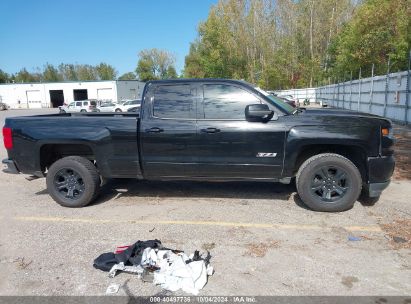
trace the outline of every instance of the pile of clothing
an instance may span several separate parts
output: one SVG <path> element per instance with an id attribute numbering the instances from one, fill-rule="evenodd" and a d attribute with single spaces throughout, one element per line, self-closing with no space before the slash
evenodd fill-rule
<path id="1" fill-rule="evenodd" d="M 169 291 L 176 291 L 181 289 L 185 292 L 195 295 L 204 287 L 207 282 L 207 278 L 213 274 L 213 268 L 210 264 L 211 255 L 208 251 L 204 257 L 197 251 L 188 256 L 182 251 L 163 247 L 160 240 L 137 241 L 134 245 L 131 245 L 117 247 L 115 251 L 102 254 L 94 260 L 93 266 L 98 269 L 109 272 L 109 277 L 114 277 L 118 271 L 121 271 L 135 274 L 145 282 L 152 282 Z"/>

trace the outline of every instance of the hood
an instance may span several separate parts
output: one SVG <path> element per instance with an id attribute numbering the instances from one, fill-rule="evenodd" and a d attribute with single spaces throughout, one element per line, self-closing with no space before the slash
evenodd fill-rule
<path id="1" fill-rule="evenodd" d="M 373 114 L 344 109 L 330 108 L 326 108 L 312 109 L 308 108 L 302 113 L 303 115 L 316 116 L 332 116 L 353 117 L 362 118 L 377 119 L 384 120 L 389 123 L 391 124 L 391 121 L 387 118 Z"/>

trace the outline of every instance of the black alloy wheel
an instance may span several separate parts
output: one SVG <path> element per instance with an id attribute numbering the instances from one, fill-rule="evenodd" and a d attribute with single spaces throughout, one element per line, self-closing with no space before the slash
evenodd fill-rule
<path id="1" fill-rule="evenodd" d="M 68 168 L 63 168 L 56 173 L 54 177 L 54 183 L 56 192 L 63 198 L 72 200 L 76 200 L 80 198 L 83 194 L 85 190 L 85 187 L 83 179 L 78 172 L 72 169 Z"/>

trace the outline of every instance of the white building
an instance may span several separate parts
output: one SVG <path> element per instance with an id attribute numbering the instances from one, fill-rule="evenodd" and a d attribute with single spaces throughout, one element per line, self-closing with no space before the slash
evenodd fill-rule
<path id="1" fill-rule="evenodd" d="M 127 99 L 141 99 L 144 83 L 136 80 L 128 80 L 122 81 L 118 80 L 116 81 L 89 81 L 67 82 L 43 83 L 32 83 L 0 84 L 0 101 L 5 103 L 12 108 L 42 108 L 57 107 L 63 104 L 78 100 L 92 99 L 117 101 Z"/>

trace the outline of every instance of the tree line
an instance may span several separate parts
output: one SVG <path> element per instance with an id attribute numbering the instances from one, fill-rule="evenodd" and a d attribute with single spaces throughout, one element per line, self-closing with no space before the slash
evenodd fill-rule
<path id="1" fill-rule="evenodd" d="M 48 63 L 41 68 L 37 67 L 31 72 L 24 68 L 14 74 L 9 74 L 1 70 L 0 71 L 0 83 L 10 82 L 11 83 L 42 82 L 74 81 L 108 80 L 112 80 L 116 79 L 117 73 L 116 69 L 108 63 L 101 63 L 95 66 L 87 64 L 70 64 L 62 63 L 56 67 L 52 64 Z"/>
<path id="2" fill-rule="evenodd" d="M 16 83 L 39 82 L 79 81 L 108 80 L 113 80 L 117 79 L 117 70 L 112 66 L 106 63 L 101 63 L 95 66 L 87 64 L 70 64 L 62 63 L 57 66 L 47 63 L 41 68 L 37 68 L 30 72 L 25 68 L 14 74 L 8 74 L 0 69 L 0 83 Z M 175 57 L 170 51 L 153 48 L 154 49 L 144 49 L 138 54 L 139 58 L 135 72 L 128 72 L 118 77 L 119 80 L 136 80 L 137 78 L 142 81 L 147 81 L 151 80 L 176 78 L 178 77 L 175 66 Z"/>
<path id="3" fill-rule="evenodd" d="M 182 77 L 193 78 L 226 78 L 243 79 L 268 89 L 279 89 L 316 86 L 331 82 L 336 82 L 370 76 L 374 71 L 375 75 L 407 69 L 411 39 L 411 17 L 410 0 L 219 0 L 217 4 L 211 7 L 207 19 L 198 25 L 198 38 L 191 43 L 182 75 L 178 75 L 175 66 L 176 59 L 174 54 L 166 50 L 153 48 L 139 51 L 136 70 L 123 74 L 117 79 L 124 80 L 138 79 L 144 81 Z M 86 64 L 62 64 L 56 67 L 51 64 L 47 64 L 31 73 L 24 68 L 17 73 L 10 75 L 0 70 L 0 82 L 38 82 L 102 80 L 115 80 L 118 74 L 114 66 L 104 63 L 94 66 Z"/>
<path id="4" fill-rule="evenodd" d="M 408 54 L 411 42 L 411 13 L 409 0 L 299 0 L 220 0 L 210 11 L 207 19 L 199 24 L 197 39 L 191 44 L 189 53 L 185 59 L 185 77 L 215 77 L 244 79 L 265 88 L 276 89 L 295 87 L 303 87 L 319 85 L 329 81 L 340 81 L 358 77 L 358 72 L 362 69 L 362 76 L 370 76 L 373 63 L 376 68 L 376 73 L 386 72 L 389 61 L 392 69 L 405 70 L 408 64 Z"/>

